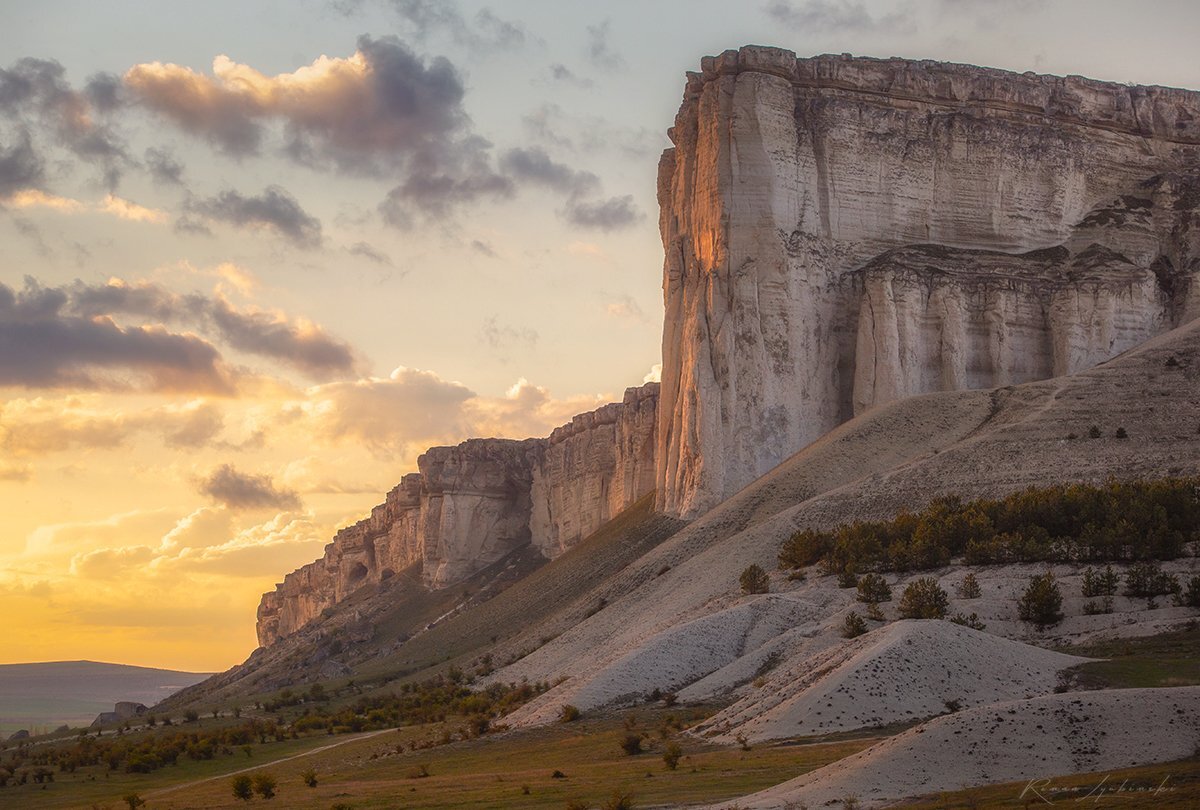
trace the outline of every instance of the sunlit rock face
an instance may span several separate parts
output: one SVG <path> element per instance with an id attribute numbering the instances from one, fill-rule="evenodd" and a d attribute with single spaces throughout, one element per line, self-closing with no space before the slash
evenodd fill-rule
<path id="1" fill-rule="evenodd" d="M 641 387 L 627 389 L 622 401 L 575 417 L 570 423 L 555 430 L 546 441 L 533 475 L 531 497 L 533 505 L 531 521 L 532 541 L 545 557 L 554 558 L 593 532 L 653 488 L 654 464 L 654 432 L 659 384 L 650 383 Z"/>
<path id="2" fill-rule="evenodd" d="M 473 439 L 454 447 L 433 447 L 418 459 L 419 473 L 407 474 L 368 518 L 339 531 L 320 559 L 287 575 L 274 591 L 264 594 L 258 610 L 258 639 L 264 647 L 304 626 L 360 588 L 383 581 L 412 566 L 418 566 L 426 588 L 444 588 L 468 578 L 532 542 L 545 557 L 558 556 L 653 488 L 657 383 L 627 390 L 622 401 L 578 416 L 544 440 Z"/>
<path id="3" fill-rule="evenodd" d="M 855 413 L 901 396 L 937 390 L 1001 385 L 1062 374 L 1095 364 L 1196 314 L 1189 291 L 1197 267 L 1196 221 L 1200 132 L 1200 93 L 1015 73 L 951 64 L 827 56 L 799 60 L 788 50 L 749 47 L 704 60 L 701 73 L 691 74 L 659 171 L 660 226 L 665 247 L 663 365 L 656 452 L 657 507 L 686 518 L 710 508 Z"/>

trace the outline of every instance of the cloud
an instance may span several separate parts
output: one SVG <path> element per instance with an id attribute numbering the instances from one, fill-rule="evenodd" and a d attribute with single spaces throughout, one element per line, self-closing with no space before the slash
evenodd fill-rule
<path id="1" fill-rule="evenodd" d="M 284 362 L 313 379 L 324 380 L 354 373 L 358 361 L 352 348 L 324 331 L 320 326 L 303 319 L 291 319 L 283 313 L 252 308 L 239 310 L 219 294 L 211 297 L 198 294 L 181 296 L 152 283 L 129 284 L 117 278 L 103 285 L 87 285 L 77 281 L 69 290 L 71 309 L 82 316 L 91 318 L 121 314 L 149 317 L 159 321 L 181 323 L 195 326 L 239 351 Z M 253 279 L 234 265 L 221 265 L 216 269 L 219 275 L 241 289 L 253 284 Z"/>
<path id="2" fill-rule="evenodd" d="M 501 325 L 497 323 L 497 318 L 493 316 L 486 319 L 480 330 L 479 338 L 493 349 L 500 349 L 516 344 L 523 344 L 529 348 L 535 346 L 539 338 L 538 332 L 527 327 L 514 327 L 510 325 Z"/>
<path id="3" fill-rule="evenodd" d="M 145 153 L 145 162 L 152 178 L 157 182 L 166 185 L 183 185 L 183 179 L 184 165 L 166 151 L 154 148 L 148 148 Z"/>
<path id="4" fill-rule="evenodd" d="M 64 311 L 69 299 L 64 290 L 42 288 L 30 277 L 20 293 L 0 282 L 0 384 L 37 387 L 144 388 L 166 391 L 190 391 L 224 394 L 233 393 L 233 382 L 215 347 L 196 336 L 170 333 L 161 326 L 122 327 L 107 317 L 84 318 Z"/>
<path id="5" fill-rule="evenodd" d="M 365 242 L 359 241 L 347 248 L 347 251 L 352 255 L 359 256 L 379 265 L 392 266 L 393 262 L 387 255 Z"/>
<path id="6" fill-rule="evenodd" d="M 498 258 L 498 254 L 491 244 L 487 242 L 477 239 L 471 241 L 470 246 L 474 251 L 488 258 Z"/>
<path id="7" fill-rule="evenodd" d="M 111 111 L 120 102 L 109 85 L 109 78 L 102 74 L 91 78 L 83 93 L 74 90 L 65 79 L 65 69 L 58 61 L 26 57 L 7 68 L 0 68 L 0 113 L 28 138 L 30 132 L 47 133 L 56 145 L 66 149 L 82 160 L 101 169 L 104 181 L 109 190 L 115 189 L 123 170 L 130 162 L 124 142 L 110 127 L 100 121 L 98 115 Z"/>
<path id="8" fill-rule="evenodd" d="M 587 37 L 587 53 L 592 62 L 600 67 L 608 69 L 617 69 L 624 66 L 624 60 L 619 53 L 613 50 L 609 40 L 610 36 L 611 20 L 606 19 L 600 23 L 586 27 Z"/>
<path id="9" fill-rule="evenodd" d="M 866 32 L 873 31 L 908 32 L 914 28 L 914 23 L 909 14 L 899 11 L 877 16 L 868 11 L 864 3 L 857 0 L 807 0 L 797 3 L 786 0 L 773 0 L 764 7 L 767 15 L 779 24 L 800 32 Z"/>
<path id="10" fill-rule="evenodd" d="M 549 74 L 552 80 L 576 86 L 582 88 L 590 88 L 594 86 L 594 82 L 586 77 L 581 77 L 564 65 L 560 63 L 552 63 L 548 69 Z"/>
<path id="11" fill-rule="evenodd" d="M 63 213 L 75 213 L 85 210 L 86 206 L 78 200 L 62 197 L 36 189 L 29 188 L 16 191 L 5 198 L 1 201 L 5 206 L 17 209 L 46 208 Z"/>
<path id="12" fill-rule="evenodd" d="M 540 185 L 571 197 L 580 197 L 597 191 L 600 185 L 599 178 L 589 172 L 575 170 L 564 164 L 553 161 L 541 147 L 529 148 L 514 148 L 505 152 L 500 162 L 501 168 L 520 181 L 536 185 Z"/>
<path id="13" fill-rule="evenodd" d="M 44 165 L 42 160 L 33 149 L 30 137 L 27 131 L 23 131 L 15 144 L 8 147 L 0 147 L 0 198 L 4 198 L 22 189 L 34 186 L 41 182 L 44 174 Z"/>
<path id="14" fill-rule="evenodd" d="M 647 318 L 644 312 L 634 299 L 629 294 L 621 294 L 605 305 L 605 311 L 608 316 L 617 319 L 645 322 Z"/>
<path id="15" fill-rule="evenodd" d="M 424 41 L 436 35 L 443 35 L 458 44 L 467 46 L 473 50 L 514 50 L 523 47 L 531 37 L 521 24 L 500 18 L 487 6 L 476 13 L 473 21 L 468 21 L 452 0 L 390 0 L 389 4 L 417 40 Z"/>
<path id="16" fill-rule="evenodd" d="M 159 436 L 167 446 L 181 448 L 201 447 L 213 441 L 224 427 L 220 409 L 213 403 L 201 401 L 169 405 L 133 412 L 126 409 L 108 410 L 98 407 L 87 398 L 73 396 L 61 400 L 35 399 L 10 399 L 0 405 L 0 447 L 9 458 L 26 458 L 84 449 L 111 448 L 123 445 L 136 434 L 147 433 Z"/>
<path id="17" fill-rule="evenodd" d="M 136 222 L 161 223 L 166 221 L 168 217 L 164 211 L 147 208 L 127 200 L 117 197 L 110 192 L 100 204 L 99 209 L 118 218 Z"/>
<path id="18" fill-rule="evenodd" d="M 657 363 L 652 365 L 649 371 L 643 378 L 643 383 L 659 382 L 661 381 L 662 363 Z"/>
<path id="19" fill-rule="evenodd" d="M 357 372 L 358 360 L 354 350 L 313 323 L 274 311 L 236 307 L 220 295 L 178 295 L 152 283 L 129 284 L 116 278 L 103 285 L 74 284 L 63 288 L 44 288 L 29 277 L 19 293 L 0 282 L 0 383 L 33 387 L 138 388 L 232 395 L 235 379 L 216 346 L 197 335 L 168 332 L 165 323 L 191 326 L 237 351 L 282 362 L 310 378 L 324 380 L 351 375 Z M 122 316 L 142 319 L 141 325 L 120 325 L 115 318 Z"/>
<path id="20" fill-rule="evenodd" d="M 608 232 L 633 226 L 643 219 L 643 215 L 634 203 L 631 194 L 598 201 L 570 201 L 564 212 L 569 222 L 580 227 Z"/>
<path id="21" fill-rule="evenodd" d="M 311 248 L 319 247 L 322 240 L 322 227 L 320 221 L 306 213 L 295 198 L 280 186 L 271 186 L 258 196 L 246 196 L 232 190 L 226 190 L 212 198 L 189 201 L 188 210 L 209 220 L 229 224 L 239 228 L 270 231 L 288 240 L 298 247 Z"/>
<path id="22" fill-rule="evenodd" d="M 522 116 L 522 123 L 530 139 L 557 148 L 590 154 L 600 151 L 616 152 L 632 158 L 641 158 L 656 154 L 667 144 L 661 135 L 645 127 L 633 128 L 614 125 L 600 116 L 568 114 L 559 104 L 545 103 L 536 109 Z"/>
<path id="23" fill-rule="evenodd" d="M 94 211 L 110 215 L 129 221 L 159 224 L 164 223 L 168 217 L 165 212 L 148 208 L 109 193 L 103 200 L 93 205 L 86 204 L 78 200 L 59 196 L 34 188 L 25 188 L 10 193 L 6 196 L 0 195 L 0 205 L 15 209 L 44 208 L 65 214 L 75 214 L 90 211 Z"/>
<path id="24" fill-rule="evenodd" d="M 245 474 L 226 464 L 215 469 L 201 483 L 199 491 L 217 503 L 233 510 L 264 509 L 268 508 L 290 510 L 299 508 L 300 502 L 297 494 L 291 490 L 276 488 L 270 476 Z"/>

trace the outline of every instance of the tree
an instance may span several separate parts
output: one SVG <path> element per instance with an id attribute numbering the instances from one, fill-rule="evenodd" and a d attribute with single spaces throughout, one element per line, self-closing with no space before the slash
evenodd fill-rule
<path id="1" fill-rule="evenodd" d="M 864 619 L 855 612 L 851 610 L 844 619 L 842 630 L 843 637 L 850 639 L 855 638 L 867 632 L 867 627 Z"/>
<path id="2" fill-rule="evenodd" d="M 959 584 L 956 588 L 956 596 L 961 599 L 973 599 L 981 597 L 981 588 L 974 574 L 969 572 Z"/>
<path id="3" fill-rule="evenodd" d="M 873 604 L 890 601 L 892 597 L 892 591 L 886 580 L 878 574 L 869 573 L 860 578 L 857 585 L 858 594 L 857 600 L 864 603 Z"/>
<path id="4" fill-rule="evenodd" d="M 911 619 L 940 619 L 945 617 L 949 603 L 948 595 L 933 577 L 923 577 L 912 582 L 904 590 L 898 609 L 900 617 Z"/>
<path id="5" fill-rule="evenodd" d="M 318 783 L 316 772 L 314 768 L 310 767 L 300 774 L 303 783 L 310 788 L 315 788 Z"/>
<path id="6" fill-rule="evenodd" d="M 564 723 L 577 721 L 580 718 L 581 714 L 580 710 L 575 706 L 570 704 L 564 704 L 560 710 L 560 722 Z"/>
<path id="7" fill-rule="evenodd" d="M 795 533 L 783 543 L 779 555 L 779 567 L 785 569 L 796 569 L 806 567 L 816 563 L 829 552 L 832 546 L 832 536 L 822 533 L 816 532 L 811 529 L 806 529 Z"/>
<path id="8" fill-rule="evenodd" d="M 625 736 L 621 743 L 621 748 L 627 755 L 632 756 L 642 753 L 642 737 L 640 734 L 630 733 Z"/>
<path id="9" fill-rule="evenodd" d="M 664 763 L 669 770 L 675 770 L 682 755 L 682 749 L 677 743 L 671 742 L 665 748 L 662 754 Z"/>
<path id="10" fill-rule="evenodd" d="M 235 777 L 232 781 L 232 791 L 235 798 L 248 802 L 252 799 L 253 794 L 252 781 L 251 777 L 246 774 L 242 774 Z"/>
<path id="11" fill-rule="evenodd" d="M 1018 615 L 1022 621 L 1036 625 L 1040 629 L 1055 625 L 1063 619 L 1061 591 L 1051 571 L 1044 574 L 1032 576 L 1018 603 Z"/>
<path id="12" fill-rule="evenodd" d="M 253 790 L 265 799 L 270 799 L 274 797 L 277 785 L 276 779 L 270 773 L 259 773 L 254 776 L 253 781 Z"/>
<path id="13" fill-rule="evenodd" d="M 752 564 L 741 573 L 739 580 L 742 591 L 747 594 L 760 594 L 769 592 L 770 584 L 769 577 L 765 570 L 760 566 L 756 564 Z"/>

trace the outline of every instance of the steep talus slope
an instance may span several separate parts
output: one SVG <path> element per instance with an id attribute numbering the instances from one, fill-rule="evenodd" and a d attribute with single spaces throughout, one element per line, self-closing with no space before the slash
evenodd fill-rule
<path id="1" fill-rule="evenodd" d="M 802 802 L 813 808 L 854 796 L 865 806 L 883 806 L 890 800 L 989 783 L 1048 778 L 1180 759 L 1193 755 L 1200 736 L 1200 686 L 1163 689 L 1135 689 L 1059 694 L 983 706 L 933 719 L 852 756 L 738 801 L 740 807 L 760 809 L 789 807 Z"/>
<path id="2" fill-rule="evenodd" d="M 882 626 L 863 636 L 774 671 L 767 687 L 753 692 L 691 731 L 729 743 L 739 734 L 751 742 L 823 734 L 910 722 L 946 712 L 948 702 L 968 707 L 1050 693 L 1058 682 L 1058 672 L 1088 660 L 1058 653 L 944 621 L 904 620 Z"/>
<path id="3" fill-rule="evenodd" d="M 995 496 L 1029 486 L 1068 481 L 1099 482 L 1105 478 L 1200 473 L 1200 326 L 1190 324 L 1096 368 L 1070 377 L 981 392 L 950 392 L 916 397 L 878 408 L 836 429 L 679 533 L 633 566 L 631 571 L 671 568 L 497 675 L 501 679 L 570 677 L 567 681 L 520 711 L 517 722 L 537 722 L 549 715 L 548 709 L 587 694 L 590 683 L 674 627 L 756 598 L 741 596 L 737 583 L 739 572 L 752 562 L 773 570 L 780 542 L 799 527 L 831 527 L 854 519 L 877 519 L 907 508 L 920 508 L 936 495 Z M 697 680 L 722 666 L 715 660 L 691 673 Z M 853 597 L 847 595 L 829 611 L 830 618 Z M 1092 424 L 1101 429 L 1101 439 L 1087 438 Z M 1125 427 L 1130 439 L 1114 438 L 1117 427 Z"/>

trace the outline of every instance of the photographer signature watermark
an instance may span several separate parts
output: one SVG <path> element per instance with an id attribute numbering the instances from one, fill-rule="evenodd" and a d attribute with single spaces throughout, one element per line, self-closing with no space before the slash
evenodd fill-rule
<path id="1" fill-rule="evenodd" d="M 1113 781 L 1111 777 L 1106 775 L 1097 784 L 1072 786 L 1056 785 L 1051 778 L 1030 780 L 1017 799 L 1027 802 L 1040 800 L 1047 804 L 1068 800 L 1079 802 L 1115 799 L 1132 794 L 1156 796 L 1173 792 L 1177 789 L 1169 784 L 1170 774 L 1157 785 L 1149 785 L 1127 779 L 1118 783 Z"/>

